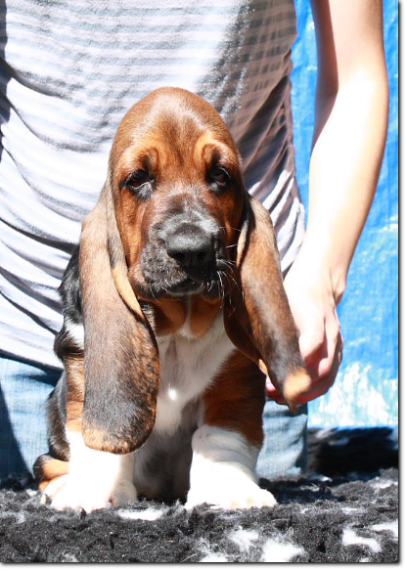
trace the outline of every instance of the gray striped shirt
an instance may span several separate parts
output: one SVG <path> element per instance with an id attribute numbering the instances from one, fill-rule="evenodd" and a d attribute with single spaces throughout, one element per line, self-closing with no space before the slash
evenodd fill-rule
<path id="1" fill-rule="evenodd" d="M 295 182 L 289 74 L 291 69 L 290 50 L 296 35 L 296 22 L 293 0 L 57 0 L 10 0 L 1 6 L 0 85 L 1 152 L 0 173 L 0 351 L 18 358 L 54 367 L 62 366 L 52 352 L 53 339 L 62 322 L 57 288 L 73 248 L 79 239 L 81 221 L 95 203 L 107 173 L 107 160 L 114 132 L 126 111 L 138 100 L 154 89 L 163 86 L 178 86 L 199 94 L 214 105 L 228 125 L 243 156 L 246 186 L 270 211 L 276 230 L 284 270 L 292 263 L 303 236 L 304 216 Z"/>

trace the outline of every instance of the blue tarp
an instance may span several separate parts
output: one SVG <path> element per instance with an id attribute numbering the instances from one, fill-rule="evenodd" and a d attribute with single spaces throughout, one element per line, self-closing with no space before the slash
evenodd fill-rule
<path id="1" fill-rule="evenodd" d="M 384 2 L 384 27 L 386 55 L 390 88 L 390 112 L 388 138 L 377 193 L 367 223 L 362 235 L 350 269 L 346 292 L 339 306 L 339 313 L 345 344 L 343 361 L 334 386 L 329 393 L 310 404 L 310 426 L 324 427 L 394 425 L 398 424 L 398 76 L 398 3 L 394 0 Z M 314 96 L 317 70 L 314 28 L 309 0 L 296 0 L 299 37 L 293 49 L 294 70 L 292 75 L 293 93 L 294 136 L 297 153 L 297 177 L 304 203 L 307 208 L 308 180 L 308 168 L 313 128 Z"/>

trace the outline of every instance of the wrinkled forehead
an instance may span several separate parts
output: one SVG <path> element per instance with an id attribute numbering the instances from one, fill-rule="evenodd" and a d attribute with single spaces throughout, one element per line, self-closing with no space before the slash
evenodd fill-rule
<path id="1" fill-rule="evenodd" d="M 234 164 L 238 168 L 240 164 L 240 157 L 235 144 L 224 122 L 212 106 L 200 97 L 181 90 L 164 90 L 154 92 L 133 106 L 125 116 L 119 127 L 113 144 L 110 161 L 110 167 L 126 161 L 124 156 L 137 153 L 151 155 L 151 161 L 158 153 L 164 161 L 166 156 L 171 158 L 171 163 L 194 159 L 207 161 L 216 160 Z"/>

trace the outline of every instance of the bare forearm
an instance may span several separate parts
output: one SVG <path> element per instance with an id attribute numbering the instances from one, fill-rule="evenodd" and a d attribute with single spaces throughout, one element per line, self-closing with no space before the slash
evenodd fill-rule
<path id="1" fill-rule="evenodd" d="M 307 256 L 312 254 L 312 262 L 316 271 L 325 268 L 329 273 L 338 303 L 345 287 L 347 272 L 359 238 L 365 223 L 374 195 L 379 175 L 387 131 L 387 90 L 385 81 L 371 81 L 367 78 L 360 78 L 339 90 L 328 118 L 315 141 L 310 164 L 310 194 L 308 226 L 302 254 Z"/>
<path id="2" fill-rule="evenodd" d="M 382 30 L 382 1 L 377 0 L 312 0 L 318 47 L 318 77 L 314 139 L 309 178 L 310 193 L 308 226 L 302 256 L 312 256 L 314 271 L 328 271 L 336 300 L 339 301 L 345 287 L 348 269 L 372 202 L 377 184 L 386 139 L 388 106 L 388 92 Z"/>

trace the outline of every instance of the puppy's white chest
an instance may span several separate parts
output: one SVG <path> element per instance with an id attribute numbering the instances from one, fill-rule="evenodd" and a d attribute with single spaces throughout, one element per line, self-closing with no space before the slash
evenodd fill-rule
<path id="1" fill-rule="evenodd" d="M 182 411 L 186 404 L 197 400 L 211 383 L 221 367 L 233 350 L 234 346 L 226 334 L 223 323 L 223 317 L 221 314 L 214 322 L 208 332 L 198 338 L 191 336 L 186 328 L 174 335 L 170 335 L 157 338 L 160 357 L 161 378 L 157 406 L 155 430 L 160 431 L 172 431 L 179 425 L 182 419 Z"/>

